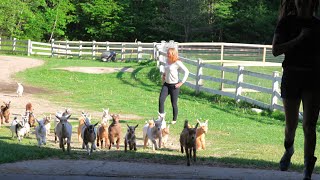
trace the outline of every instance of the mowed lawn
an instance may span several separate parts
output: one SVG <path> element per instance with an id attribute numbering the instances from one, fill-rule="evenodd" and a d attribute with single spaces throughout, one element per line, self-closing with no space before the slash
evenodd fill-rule
<path id="1" fill-rule="evenodd" d="M 110 108 L 110 112 L 122 114 L 134 114 L 144 118 L 140 120 L 122 120 L 123 126 L 123 137 L 126 131 L 126 122 L 130 125 L 140 124 L 137 130 L 138 142 L 138 152 L 123 153 L 123 145 L 120 151 L 112 150 L 104 150 L 96 152 L 89 158 L 84 151 L 78 148 L 72 150 L 70 155 L 57 148 L 58 144 L 50 144 L 44 148 L 38 148 L 34 137 L 25 139 L 19 145 L 16 139 L 11 139 L 11 135 L 7 128 L 0 128 L 0 152 L 1 150 L 0 163 L 10 162 L 27 159 L 35 159 L 53 157 L 68 159 L 95 159 L 135 161 L 176 164 L 186 164 L 185 154 L 179 153 L 179 135 L 183 128 L 184 120 L 188 119 L 190 124 L 195 125 L 196 119 L 209 120 L 209 129 L 206 135 L 206 150 L 197 151 L 198 160 L 197 165 L 212 165 L 274 169 L 278 169 L 278 164 L 283 152 L 284 117 L 282 112 L 266 112 L 259 114 L 251 112 L 251 106 L 245 103 L 235 103 L 232 99 L 203 93 L 195 95 L 193 90 L 186 87 L 182 87 L 178 104 L 179 108 L 178 123 L 170 126 L 170 145 L 154 153 L 150 148 L 142 149 L 142 128 L 146 120 L 157 116 L 158 108 L 158 98 L 161 86 L 159 73 L 154 62 L 150 61 L 123 63 L 125 62 L 105 63 L 96 60 L 62 59 L 41 58 L 46 62 L 44 66 L 31 69 L 19 73 L 15 76 L 26 84 L 48 89 L 50 93 L 38 95 L 39 97 L 48 99 L 64 106 L 75 107 L 89 111 L 102 111 L 102 108 Z M 70 66 L 107 67 L 128 67 L 133 68 L 134 72 L 118 72 L 107 74 L 90 74 L 60 70 L 54 68 Z M 292 159 L 293 163 L 292 170 L 303 171 L 303 134 L 300 122 L 296 133 L 295 154 Z M 169 96 L 165 106 L 167 123 L 172 119 L 172 111 Z M 76 133 L 77 123 L 73 122 L 73 129 Z M 316 156 L 320 157 L 319 149 L 316 149 Z M 99 121 L 98 118 L 92 121 Z M 318 173 L 320 169 L 316 167 Z M 81 115 L 73 115 L 78 117 Z"/>

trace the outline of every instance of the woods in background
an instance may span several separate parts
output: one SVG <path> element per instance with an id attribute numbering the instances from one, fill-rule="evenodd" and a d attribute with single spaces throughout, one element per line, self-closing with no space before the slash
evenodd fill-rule
<path id="1" fill-rule="evenodd" d="M 172 39 L 179 42 L 197 42 L 201 41 L 210 42 L 233 42 L 267 44 L 271 44 L 274 28 L 277 21 L 279 2 L 278 0 L 176 0 L 35 0 L 0 0 L 0 37 L 24 39 L 29 39 L 46 42 L 53 38 L 57 40 L 108 41 L 128 41 L 132 42 L 136 39 L 145 42 L 151 42 Z"/>

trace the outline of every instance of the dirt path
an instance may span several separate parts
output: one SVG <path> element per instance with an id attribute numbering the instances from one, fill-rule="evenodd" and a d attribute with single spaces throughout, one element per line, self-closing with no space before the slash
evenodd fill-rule
<path id="1" fill-rule="evenodd" d="M 188 167 L 184 165 L 171 165 L 143 163 L 125 162 L 99 161 L 87 160 L 66 160 L 48 159 L 46 160 L 38 160 L 17 162 L 15 163 L 0 164 L 0 179 L 60 179 L 100 179 L 104 178 L 113 179 L 130 179 L 134 178 L 141 179 L 141 178 L 148 179 L 267 179 L 302 179 L 302 173 L 296 172 L 285 172 L 270 170 L 213 167 L 196 165 Z M 13 76 L 15 73 L 32 67 L 41 66 L 43 62 L 35 59 L 7 56 L 0 56 L 0 101 L 11 101 L 12 105 L 11 110 L 13 114 L 19 114 L 24 113 L 26 102 L 32 102 L 35 110 L 40 114 L 45 113 L 53 113 L 63 108 L 52 102 L 35 97 L 35 94 L 45 92 L 44 89 L 27 86 L 25 86 L 25 94 L 21 97 L 17 97 L 15 92 L 17 86 Z M 314 174 L 313 179 L 320 179 L 320 175 Z M 80 113 L 80 110 L 74 108 L 74 113 Z M 95 112 L 98 117 L 102 112 Z M 132 118 L 129 114 L 127 118 Z"/>

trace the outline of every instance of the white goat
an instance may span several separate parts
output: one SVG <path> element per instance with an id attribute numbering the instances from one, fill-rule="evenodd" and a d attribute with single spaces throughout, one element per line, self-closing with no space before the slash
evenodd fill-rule
<path id="1" fill-rule="evenodd" d="M 38 143 L 38 145 L 40 148 L 42 144 L 46 145 L 46 138 L 47 132 L 45 123 L 46 119 L 47 118 L 43 118 L 43 119 L 39 121 L 36 118 L 37 123 L 38 121 L 38 125 L 35 129 L 35 132 Z"/>
<path id="2" fill-rule="evenodd" d="M 158 121 L 162 121 L 161 128 L 162 129 L 166 128 L 167 127 L 166 123 L 165 118 L 166 113 L 159 113 L 158 111 L 158 120 L 157 118 L 156 123 Z"/>
<path id="3" fill-rule="evenodd" d="M 157 150 L 159 145 L 159 148 L 161 148 L 162 142 L 162 133 L 161 128 L 162 124 L 162 120 L 158 120 L 160 121 L 154 121 L 154 126 L 153 126 L 150 124 L 146 124 L 143 128 L 143 134 L 144 144 L 144 148 L 146 148 L 148 140 L 151 140 L 152 142 L 152 148 L 153 150 Z M 156 140 L 159 139 L 158 147 Z"/>
<path id="4" fill-rule="evenodd" d="M 17 91 L 17 96 L 20 97 L 22 96 L 24 89 L 24 88 L 21 83 L 17 83 L 18 86 L 17 89 L 16 93 Z"/>
<path id="5" fill-rule="evenodd" d="M 65 116 L 59 116 L 59 114 L 56 115 L 56 116 L 59 120 L 59 122 L 55 128 L 55 132 L 59 139 L 59 147 L 62 148 L 63 151 L 65 151 L 64 143 L 65 145 L 67 142 L 67 150 L 69 154 L 70 152 L 70 147 L 72 132 L 72 126 L 68 121 L 71 115 L 70 114 Z"/>
<path id="6" fill-rule="evenodd" d="M 109 120 L 113 120 L 112 119 L 111 115 L 109 115 L 109 108 L 105 109 L 103 107 L 103 113 L 102 117 L 101 124 L 105 123 L 109 124 Z"/>

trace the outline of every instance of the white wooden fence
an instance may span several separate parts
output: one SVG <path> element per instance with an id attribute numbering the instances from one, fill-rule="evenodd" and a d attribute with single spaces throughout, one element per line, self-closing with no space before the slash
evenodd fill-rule
<path id="1" fill-rule="evenodd" d="M 256 45 L 250 44 L 228 43 L 179 43 L 171 41 L 168 43 L 164 41 L 160 43 L 155 42 L 151 43 L 133 42 L 122 42 L 70 41 L 57 41 L 53 40 L 49 43 L 36 42 L 31 40 L 3 39 L 0 38 L 0 52 L 8 52 L 32 55 L 54 56 L 94 58 L 100 58 L 101 53 L 105 51 L 115 51 L 120 59 L 138 60 L 149 58 L 156 59 L 159 66 L 166 56 L 165 49 L 168 44 L 179 49 L 180 58 L 186 63 L 195 67 L 196 71 L 190 73 L 189 79 L 185 84 L 198 92 L 202 91 L 215 94 L 226 96 L 233 98 L 237 101 L 243 101 L 251 103 L 263 108 L 274 110 L 275 109 L 283 111 L 282 105 L 278 104 L 280 98 L 279 89 L 279 84 L 281 81 L 281 77 L 279 77 L 279 72 L 274 72 L 270 75 L 245 70 L 245 66 L 280 66 L 279 62 L 282 62 L 282 57 L 274 58 L 271 54 L 271 45 Z M 262 102 L 243 95 L 244 91 L 252 91 L 270 94 L 271 96 L 269 103 Z M 270 87 L 263 87 L 245 82 L 243 76 L 250 76 L 266 80 L 271 80 Z M 202 73 L 204 68 L 220 72 L 221 77 L 214 77 Z M 216 82 L 221 84 L 220 88 L 215 89 L 204 86 L 207 82 Z M 224 77 L 224 73 L 232 73 L 237 76 L 236 80 L 231 80 Z M 224 85 L 232 86 L 235 88 L 224 88 Z M 211 64 L 219 62 L 220 66 Z M 238 68 L 232 68 L 232 66 L 238 66 Z"/>
<path id="2" fill-rule="evenodd" d="M 279 76 L 279 72 L 275 71 L 270 75 L 245 70 L 245 66 L 281 66 L 281 63 L 270 63 L 266 62 L 264 58 L 261 62 L 252 62 L 244 64 L 233 60 L 231 64 L 230 63 L 219 65 L 214 65 L 209 63 L 216 62 L 221 62 L 225 63 L 226 61 L 222 59 L 218 60 L 203 60 L 199 58 L 198 60 L 193 60 L 180 56 L 179 58 L 185 63 L 195 67 L 196 71 L 194 72 L 190 72 L 188 80 L 185 85 L 193 89 L 198 93 L 201 91 L 207 92 L 212 94 L 216 94 L 233 98 L 237 101 L 244 101 L 266 109 L 283 111 L 283 106 L 278 103 L 281 98 L 279 91 L 279 85 L 281 82 L 281 77 Z M 243 95 L 244 90 L 253 92 L 257 92 L 269 94 L 271 98 L 270 99 L 269 103 L 262 102 Z M 249 76 L 261 79 L 262 80 L 268 80 L 271 82 L 269 87 L 264 87 L 244 82 L 244 76 Z M 165 60 L 166 53 L 165 50 L 165 45 L 157 45 L 156 51 L 158 64 L 160 67 Z M 204 74 L 204 68 L 220 72 L 221 77 L 215 77 Z M 205 87 L 204 84 L 210 82 L 216 82 L 221 84 L 220 88 L 216 89 Z M 236 80 L 231 80 L 224 77 L 224 72 L 232 73 L 236 75 Z M 224 88 L 224 84 L 226 84 L 234 87 L 232 91 L 228 90 Z M 238 68 L 232 68 L 226 66 L 234 66 L 238 64 Z M 265 51 L 269 46 L 263 49 Z"/>

